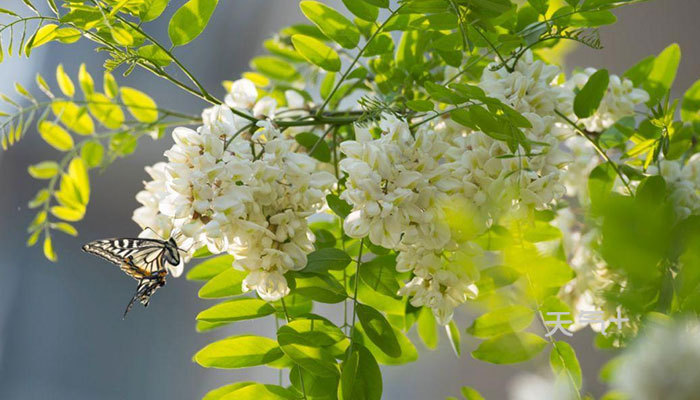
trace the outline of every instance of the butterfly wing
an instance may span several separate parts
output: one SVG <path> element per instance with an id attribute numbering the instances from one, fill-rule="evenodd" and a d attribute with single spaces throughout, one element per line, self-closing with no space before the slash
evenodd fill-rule
<path id="1" fill-rule="evenodd" d="M 117 239 L 104 239 L 91 242 L 83 246 L 83 250 L 100 257 L 118 266 L 128 275 L 137 280 L 152 277 L 157 274 L 167 274 L 163 262 L 163 255 L 165 251 L 165 242 L 160 240 L 153 239 L 127 238 L 119 238 Z"/>
<path id="2" fill-rule="evenodd" d="M 93 241 L 83 246 L 84 251 L 102 258 L 120 267 L 125 273 L 138 281 L 137 291 L 129 303 L 124 313 L 124 318 L 131 309 L 134 303 L 139 300 L 146 307 L 150 299 L 157 289 L 165 285 L 165 277 L 168 272 L 164 265 L 164 255 L 166 251 L 166 242 L 155 239 L 127 238 L 118 238 Z"/>
<path id="3" fill-rule="evenodd" d="M 145 307 L 147 307 L 151 296 L 154 294 L 157 289 L 165 285 L 165 278 L 160 276 L 156 278 L 150 279 L 148 278 L 140 280 L 135 294 L 129 302 L 123 315 L 123 318 L 125 318 L 127 314 L 132 308 L 134 303 L 137 301 L 141 302 Z"/>

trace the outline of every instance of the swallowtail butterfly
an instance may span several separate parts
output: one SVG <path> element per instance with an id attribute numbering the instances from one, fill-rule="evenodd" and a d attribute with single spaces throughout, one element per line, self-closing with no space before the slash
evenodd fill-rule
<path id="1" fill-rule="evenodd" d="M 182 262 L 177 245 L 173 237 L 166 241 L 157 239 L 135 238 L 114 238 L 94 241 L 86 244 L 82 247 L 83 251 L 96 255 L 118 266 L 128 275 L 138 281 L 137 291 L 129 303 L 124 313 L 124 318 L 137 300 L 147 308 L 150 298 L 157 289 L 165 285 L 165 278 L 169 271 L 176 277 L 182 272 Z"/>

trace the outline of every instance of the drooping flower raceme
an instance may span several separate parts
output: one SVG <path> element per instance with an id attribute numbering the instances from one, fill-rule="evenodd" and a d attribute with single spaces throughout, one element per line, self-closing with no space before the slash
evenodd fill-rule
<path id="1" fill-rule="evenodd" d="M 203 116 L 204 125 L 196 130 L 178 128 L 173 131 L 174 146 L 165 153 L 169 162 L 157 164 L 148 171 L 154 179 L 136 198 L 144 205 L 135 211 L 133 219 L 145 229 L 149 228 L 163 236 L 174 235 L 180 246 L 193 251 L 205 245 L 214 254 L 226 252 L 234 256 L 234 267 L 250 272 L 243 283 L 243 291 L 256 290 L 260 297 L 268 301 L 275 301 L 287 294 L 289 290 L 283 274 L 290 270 L 298 270 L 306 266 L 306 255 L 313 250 L 313 235 L 305 220 L 322 206 L 325 193 L 335 183 L 335 176 L 317 169 L 317 162 L 309 156 L 294 151 L 294 141 L 284 137 L 278 129 L 267 121 L 258 122 L 257 130 L 252 135 L 239 133 L 249 122 L 244 118 L 234 115 L 228 107 L 218 106 L 204 111 Z M 254 110 L 260 103 L 253 104 L 249 80 L 235 83 L 230 97 Z M 275 113 L 268 103 L 265 113 Z"/>
<path id="2" fill-rule="evenodd" d="M 658 399 L 675 400 L 690 400 L 697 399 L 700 388 L 700 382 L 697 378 L 696 366 L 700 363 L 700 325 L 697 320 L 675 322 L 668 326 L 654 326 L 642 334 L 638 340 L 629 347 L 622 357 L 622 361 L 614 375 L 614 387 L 633 399 L 638 400 L 654 400 Z"/>

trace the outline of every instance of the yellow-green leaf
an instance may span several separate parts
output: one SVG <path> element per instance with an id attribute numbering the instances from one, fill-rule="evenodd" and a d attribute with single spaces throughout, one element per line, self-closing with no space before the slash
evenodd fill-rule
<path id="1" fill-rule="evenodd" d="M 174 46 L 182 46 L 194 40 L 206 27 L 218 3 L 218 0 L 190 0 L 179 9 L 175 13 L 169 23 L 168 32 L 170 38 Z"/>
<path id="2" fill-rule="evenodd" d="M 74 209 L 63 206 L 52 206 L 51 209 L 51 213 L 55 216 L 63 220 L 73 222 L 78 221 L 82 219 L 84 215 L 84 211 Z"/>
<path id="3" fill-rule="evenodd" d="M 46 258 L 51 261 L 54 262 L 58 259 L 57 258 L 53 248 L 52 243 L 50 236 L 46 236 L 44 240 L 43 247 L 43 251 Z"/>
<path id="4" fill-rule="evenodd" d="M 133 117 L 140 122 L 149 123 L 157 121 L 158 117 L 157 105 L 153 99 L 141 91 L 127 87 L 122 87 L 120 90 L 122 101 L 128 108 Z"/>
<path id="5" fill-rule="evenodd" d="M 69 224 L 64 222 L 60 222 L 56 223 L 52 223 L 50 228 L 54 229 L 59 230 L 69 235 L 73 236 L 77 236 L 78 232 L 76 228 Z"/>
<path id="6" fill-rule="evenodd" d="M 563 341 L 557 341 L 551 350 L 550 355 L 550 365 L 555 376 L 564 376 L 566 381 L 573 383 L 577 389 L 580 389 L 582 384 L 582 372 L 574 349 L 567 343 Z"/>
<path id="7" fill-rule="evenodd" d="M 79 83 L 84 94 L 86 98 L 90 96 L 94 91 L 94 81 L 92 77 L 87 70 L 85 63 L 82 63 L 79 70 Z"/>
<path id="8" fill-rule="evenodd" d="M 90 184 L 86 166 L 84 161 L 80 157 L 76 157 L 71 160 L 68 169 L 68 174 L 75 186 L 76 190 L 80 197 L 81 204 L 86 205 L 88 204 L 90 196 Z"/>
<path id="9" fill-rule="evenodd" d="M 134 44 L 134 38 L 132 34 L 127 30 L 123 28 L 119 27 L 112 27 L 111 31 L 112 37 L 117 43 L 123 46 L 130 46 Z"/>
<path id="10" fill-rule="evenodd" d="M 334 72 L 340 71 L 341 65 L 340 59 L 338 55 L 334 50 L 327 46 L 322 42 L 312 37 L 298 34 L 291 37 L 295 48 L 305 59 L 327 71 Z"/>
<path id="11" fill-rule="evenodd" d="M 468 333 L 479 338 L 487 338 L 509 332 L 518 332 L 528 327 L 532 322 L 534 315 L 534 311 L 527 307 L 520 305 L 511 305 L 491 311 L 475 319 L 472 324 L 467 330 Z"/>
<path id="12" fill-rule="evenodd" d="M 62 43 L 69 44 L 77 42 L 82 36 L 81 32 L 77 29 L 70 27 L 62 28 L 56 31 L 56 39 Z"/>
<path id="13" fill-rule="evenodd" d="M 339 12 L 324 4 L 316 1 L 301 1 L 300 6 L 303 14 L 312 22 L 327 36 L 345 48 L 352 49 L 358 45 L 360 37 L 360 33 L 356 26 Z"/>
<path id="14" fill-rule="evenodd" d="M 517 333 L 509 333 L 489 339 L 481 343 L 477 349 L 472 352 L 472 355 L 475 359 L 496 364 L 507 364 L 523 362 L 533 357 L 543 350 L 547 342 L 537 335 L 527 332 L 521 332 Z"/>
<path id="15" fill-rule="evenodd" d="M 57 35 L 56 31 L 58 26 L 54 24 L 49 24 L 41 27 L 36 33 L 32 39 L 28 42 L 28 46 L 27 53 L 29 53 L 30 48 L 36 48 L 53 40 Z"/>
<path id="16" fill-rule="evenodd" d="M 78 134 L 83 135 L 89 135 L 93 133 L 95 128 L 94 123 L 88 112 L 87 107 L 80 107 L 75 103 L 64 101 L 59 102 L 54 102 L 51 107 L 53 112 L 61 121 L 66 127 Z"/>
<path id="17" fill-rule="evenodd" d="M 59 87 L 63 93 L 65 95 L 69 97 L 73 97 L 75 93 L 75 87 L 71 79 L 65 72 L 62 64 L 59 64 L 56 71 L 56 77 Z"/>
<path id="18" fill-rule="evenodd" d="M 117 83 L 113 75 L 109 71 L 105 71 L 103 81 L 104 91 L 107 97 L 113 99 L 117 97 L 119 93 L 119 88 Z"/>
<path id="19" fill-rule="evenodd" d="M 59 126 L 49 121 L 41 121 L 39 124 L 38 129 L 41 136 L 48 144 L 60 151 L 68 151 L 74 146 L 74 142 L 69 133 Z"/>
<path id="20" fill-rule="evenodd" d="M 81 151 L 81 157 L 85 162 L 86 166 L 89 168 L 93 168 L 101 165 L 103 159 L 104 153 L 104 149 L 101 143 L 97 141 L 90 141 L 82 145 Z"/>
<path id="21" fill-rule="evenodd" d="M 31 176 L 37 179 L 49 179 L 53 177 L 58 174 L 59 170 L 59 166 L 56 162 L 50 161 L 45 161 L 28 167 L 28 171 Z"/>
<path id="22" fill-rule="evenodd" d="M 269 338 L 249 335 L 241 335 L 232 337 L 209 344 L 197 353 L 194 358 L 197 363 L 205 367 L 230 369 L 237 368 L 245 368 L 269 363 L 282 357 L 283 355 L 275 340 Z"/>
<path id="23" fill-rule="evenodd" d="M 104 126 L 110 129 L 118 129 L 124 122 L 125 117 L 121 107 L 111 102 L 108 97 L 100 93 L 93 93 L 89 99 L 88 108 L 93 116 Z"/>

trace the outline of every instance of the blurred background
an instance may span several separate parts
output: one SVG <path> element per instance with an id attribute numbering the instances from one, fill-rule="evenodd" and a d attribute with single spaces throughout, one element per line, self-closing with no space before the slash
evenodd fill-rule
<path id="1" fill-rule="evenodd" d="M 228 371 L 205 370 L 190 360 L 194 353 L 213 339 L 240 333 L 274 334 L 273 322 L 240 323 L 202 335 L 195 332 L 194 316 L 209 304 L 197 298 L 198 283 L 173 278 L 155 297 L 147 311 L 138 306 L 125 321 L 120 316 L 135 288 L 134 281 L 106 263 L 80 251 L 83 242 L 104 237 L 136 235 L 139 230 L 130 217 L 137 204 L 134 198 L 147 176 L 142 167 L 160 161 L 164 150 L 171 146 L 169 135 L 157 142 L 144 138 L 135 154 L 117 162 L 93 179 L 92 196 L 86 219 L 78 224 L 79 238 L 56 234 L 54 241 L 60 259 L 54 265 L 45 259 L 39 248 L 27 249 L 25 229 L 35 214 L 25 206 L 42 184 L 28 177 L 26 166 L 57 156 L 31 129 L 21 143 L 7 152 L 0 153 L 0 399 L 17 400 L 42 399 L 195 399 L 214 388 L 233 381 L 253 380 L 276 383 L 277 372 L 263 368 Z M 672 42 L 680 43 L 683 55 L 673 94 L 679 96 L 698 78 L 700 70 L 700 23 L 700 0 L 658 0 L 617 10 L 618 24 L 600 29 L 604 49 L 599 51 L 580 47 L 568 56 L 565 65 L 603 67 L 618 75 L 647 55 L 656 54 Z M 178 51 L 178 55 L 211 92 L 223 97 L 222 79 L 236 79 L 252 57 L 262 52 L 260 43 L 282 26 L 303 20 L 296 1 L 284 0 L 222 0 L 206 32 L 192 44 Z M 512 378 L 541 361 L 510 367 L 494 366 L 471 359 L 468 354 L 476 345 L 464 336 L 463 357 L 456 358 L 444 337 L 437 351 L 426 351 L 416 339 L 420 354 L 420 362 L 399 367 L 383 367 L 385 399 L 439 399 L 458 394 L 461 385 L 472 385 L 488 399 L 505 399 Z M 73 45 L 50 44 L 34 52 L 30 61 L 13 57 L 0 64 L 0 92 L 11 93 L 14 80 L 33 88 L 34 73 L 40 72 L 52 81 L 57 63 L 63 63 L 66 71 L 75 76 L 82 61 L 93 75 L 100 76 L 103 56 L 94 52 L 88 41 Z M 206 105 L 161 80 L 138 70 L 128 78 L 117 77 L 120 83 L 146 91 L 163 107 L 196 114 Z M 596 380 L 598 369 L 609 356 L 593 348 L 591 331 L 578 332 L 569 340 L 577 350 L 583 370 L 585 388 L 598 396 L 604 389 Z M 168 10 L 162 18 L 146 27 L 151 33 L 167 42 Z M 20 11 L 21 0 L 4 0 L 1 7 Z M 468 314 L 458 315 L 462 327 L 467 326 Z M 173 0 L 169 9 L 171 14 L 183 0 Z"/>

